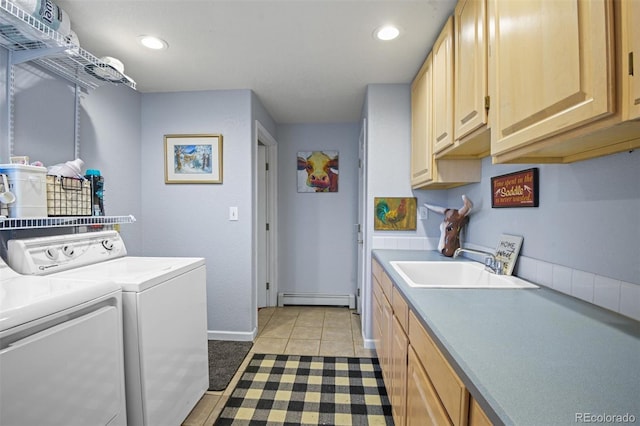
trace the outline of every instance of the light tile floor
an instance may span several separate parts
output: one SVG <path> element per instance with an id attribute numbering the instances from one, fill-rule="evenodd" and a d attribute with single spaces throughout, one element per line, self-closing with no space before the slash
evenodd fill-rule
<path id="1" fill-rule="evenodd" d="M 207 391 L 183 423 L 183 426 L 209 426 L 213 425 L 254 353 L 362 357 L 375 357 L 375 351 L 364 348 L 360 323 L 361 317 L 348 308 L 332 307 L 323 307 L 291 306 L 279 308 L 261 308 L 258 313 L 258 330 L 257 337 L 251 350 L 226 389 L 218 392 Z"/>

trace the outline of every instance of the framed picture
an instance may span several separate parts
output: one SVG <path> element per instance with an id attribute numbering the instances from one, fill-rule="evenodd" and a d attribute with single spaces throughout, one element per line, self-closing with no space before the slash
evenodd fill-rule
<path id="1" fill-rule="evenodd" d="M 165 183 L 222 183 L 223 164 L 222 159 L 222 135 L 214 134 L 191 134 L 181 135 L 164 135 L 165 165 Z"/>
<path id="2" fill-rule="evenodd" d="M 538 168 L 533 168 L 504 175 L 491 177 L 492 202 L 492 208 L 525 207 L 539 207 L 539 195 Z"/>
<path id="3" fill-rule="evenodd" d="M 417 220 L 417 202 L 415 197 L 374 197 L 374 207 L 375 211 L 374 220 L 374 230 L 386 230 L 399 231 L 416 230 Z"/>
<path id="4" fill-rule="evenodd" d="M 297 153 L 297 192 L 304 192 L 313 193 L 324 192 L 338 192 L 339 164 L 339 151 L 305 151 Z"/>

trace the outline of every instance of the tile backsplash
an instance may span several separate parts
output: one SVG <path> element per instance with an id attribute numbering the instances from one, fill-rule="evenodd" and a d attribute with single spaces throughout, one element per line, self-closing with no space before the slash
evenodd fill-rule
<path id="1" fill-rule="evenodd" d="M 520 255 L 513 275 L 572 296 L 604 308 L 640 321 L 640 285 L 614 279 L 552 263 Z M 415 237 L 401 237 L 373 236 L 372 249 L 437 250 L 438 239 Z M 465 243 L 466 247 L 493 252 L 493 249 Z"/>

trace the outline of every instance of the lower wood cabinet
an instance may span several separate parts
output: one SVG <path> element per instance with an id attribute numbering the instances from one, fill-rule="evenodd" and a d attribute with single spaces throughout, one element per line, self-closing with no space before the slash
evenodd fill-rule
<path id="1" fill-rule="evenodd" d="M 471 398 L 469 409 L 469 419 L 468 426 L 491 426 L 492 422 L 489 419 L 486 414 L 475 400 Z"/>
<path id="2" fill-rule="evenodd" d="M 463 383 L 449 364 L 425 329 L 420 323 L 414 313 L 410 311 L 409 316 L 409 337 L 410 343 L 427 373 L 431 382 L 436 390 L 440 401 L 445 408 L 453 424 L 458 425 L 463 425 L 467 424 L 469 395 L 467 390 Z"/>
<path id="3" fill-rule="evenodd" d="M 383 375 L 385 385 L 392 407 L 395 426 L 414 425 L 424 426 L 426 425 L 485 426 L 492 424 L 476 401 L 471 398 L 467 389 L 427 331 L 409 307 L 403 296 L 377 262 L 373 261 L 373 274 L 372 278 L 373 292 L 373 328 L 375 344 Z"/>
<path id="4" fill-rule="evenodd" d="M 406 426 L 423 426 L 432 425 L 437 426 L 454 424 L 450 420 L 444 408 L 440 403 L 438 395 L 436 391 L 432 385 L 428 376 L 417 356 L 411 345 L 408 350 L 407 392 L 406 411 Z"/>
<path id="5" fill-rule="evenodd" d="M 391 365 L 391 380 L 390 399 L 392 406 L 392 412 L 395 426 L 406 425 L 407 376 L 407 362 L 409 342 L 408 338 L 397 317 L 393 314 L 392 319 L 393 326 L 392 331 L 390 351 Z"/>

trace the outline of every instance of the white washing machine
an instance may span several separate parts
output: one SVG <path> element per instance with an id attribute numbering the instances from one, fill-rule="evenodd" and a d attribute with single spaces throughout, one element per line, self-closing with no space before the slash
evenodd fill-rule
<path id="1" fill-rule="evenodd" d="M 83 426 L 89 425 L 112 426 L 127 424 L 125 402 L 121 294 L 120 288 L 116 283 L 108 281 L 25 276 L 15 274 L 0 257 L 0 426 L 72 425 Z"/>
<path id="2" fill-rule="evenodd" d="M 119 234 L 113 230 L 90 233 L 17 240 L 10 240 L 8 244 L 8 259 L 11 267 L 23 274 L 42 274 L 59 278 L 84 279 L 110 279 L 122 288 L 124 336 L 124 354 L 127 414 L 128 423 L 132 426 L 180 425 L 208 388 L 208 354 L 206 312 L 206 274 L 204 258 L 152 257 L 138 257 L 126 256 L 126 248 Z"/>

